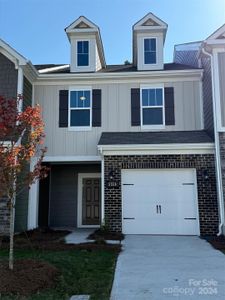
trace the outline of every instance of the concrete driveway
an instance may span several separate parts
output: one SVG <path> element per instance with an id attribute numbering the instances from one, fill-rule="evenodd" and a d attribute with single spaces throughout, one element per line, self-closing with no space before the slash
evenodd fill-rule
<path id="1" fill-rule="evenodd" d="M 111 296 L 111 300 L 153 300 L 176 299 L 183 300 L 199 300 L 197 299 L 208 300 L 225 299 L 225 255 L 211 247 L 209 243 L 197 237 L 173 236 L 127 235 L 124 242 L 124 251 L 119 255 Z"/>

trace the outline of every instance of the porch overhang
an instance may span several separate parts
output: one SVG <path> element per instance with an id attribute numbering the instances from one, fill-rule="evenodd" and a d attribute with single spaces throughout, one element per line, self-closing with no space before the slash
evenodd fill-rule
<path id="1" fill-rule="evenodd" d="M 186 154 L 213 154 L 215 146 L 213 141 L 209 135 L 205 131 L 187 132 L 133 132 L 103 133 L 101 137 L 98 145 L 98 149 L 101 155 L 145 155 Z"/>

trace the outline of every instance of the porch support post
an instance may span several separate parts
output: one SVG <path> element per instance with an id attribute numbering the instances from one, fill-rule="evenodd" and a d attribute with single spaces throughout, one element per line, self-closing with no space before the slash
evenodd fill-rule
<path id="1" fill-rule="evenodd" d="M 105 219 L 104 208 L 104 157 L 102 154 L 101 167 L 101 224 L 104 224 Z"/>
<path id="2" fill-rule="evenodd" d="M 28 214 L 28 218 L 27 223 L 28 230 L 30 230 L 38 227 L 38 213 L 39 195 L 39 180 L 32 184 L 29 191 Z M 30 166 L 31 170 L 32 170 L 37 161 L 37 158 L 33 158 L 31 161 L 31 165 Z"/>

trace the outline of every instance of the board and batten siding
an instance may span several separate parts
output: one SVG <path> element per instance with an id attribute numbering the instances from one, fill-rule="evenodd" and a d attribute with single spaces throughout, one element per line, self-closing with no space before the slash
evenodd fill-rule
<path id="1" fill-rule="evenodd" d="M 92 89 L 102 89 L 102 126 L 93 128 L 89 131 L 69 131 L 68 128 L 59 128 L 59 90 L 69 89 L 69 85 L 62 85 L 58 86 L 36 85 L 34 88 L 34 99 L 35 103 L 39 103 L 42 107 L 45 126 L 47 152 L 46 156 L 73 156 L 77 155 L 82 156 L 89 156 L 98 155 L 97 145 L 102 132 L 122 132 L 141 131 L 141 126 L 131 126 L 131 88 L 141 88 L 137 81 L 133 83 L 111 83 L 93 84 Z M 164 87 L 174 87 L 175 124 L 172 126 L 166 126 L 165 131 L 186 130 L 201 130 L 201 107 L 200 94 L 201 86 L 200 81 L 192 81 L 185 81 L 169 82 L 165 83 Z M 82 86 L 80 84 L 76 86 Z"/>
<path id="2" fill-rule="evenodd" d="M 219 53 L 218 56 L 219 73 L 220 89 L 221 113 L 221 118 L 222 126 L 225 127 L 225 53 Z"/>

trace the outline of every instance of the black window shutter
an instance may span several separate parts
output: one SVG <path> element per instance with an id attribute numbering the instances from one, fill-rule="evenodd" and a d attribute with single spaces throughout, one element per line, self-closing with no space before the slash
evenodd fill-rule
<path id="1" fill-rule="evenodd" d="M 131 91 L 131 126 L 140 126 L 140 89 L 136 88 L 132 88 Z"/>
<path id="2" fill-rule="evenodd" d="M 101 127 L 101 89 L 96 89 L 92 90 L 92 126 L 95 127 Z"/>
<path id="3" fill-rule="evenodd" d="M 60 90 L 59 93 L 59 127 L 68 127 L 68 90 Z"/>
<path id="4" fill-rule="evenodd" d="M 172 87 L 167 87 L 164 89 L 165 107 L 165 125 L 175 125 L 175 121 L 174 104 L 174 88 Z"/>

